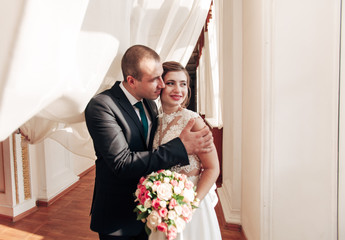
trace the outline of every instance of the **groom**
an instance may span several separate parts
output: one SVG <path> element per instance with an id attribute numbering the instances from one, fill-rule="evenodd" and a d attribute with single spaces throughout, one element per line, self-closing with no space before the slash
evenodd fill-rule
<path id="1" fill-rule="evenodd" d="M 85 110 L 85 116 L 87 127 L 92 138 L 97 158 L 96 163 L 96 173 L 93 198 L 91 210 L 91 230 L 98 232 L 100 240 L 113 239 L 122 240 L 147 239 L 143 223 L 136 220 L 136 214 L 132 211 L 135 207 L 133 194 L 140 177 L 161 169 L 168 169 L 178 164 L 182 165 L 189 165 L 188 154 L 210 151 L 213 139 L 209 129 L 205 128 L 198 132 L 190 132 L 194 122 L 190 121 L 182 132 L 180 136 L 161 146 L 156 150 L 152 150 L 152 144 L 157 125 L 157 118 L 158 112 L 156 104 L 153 100 L 157 99 L 165 85 L 161 77 L 163 70 L 159 55 L 153 50 L 143 45 L 134 45 L 127 50 L 122 59 L 121 65 L 124 81 L 115 83 L 113 87 L 97 95 L 91 99 Z"/>

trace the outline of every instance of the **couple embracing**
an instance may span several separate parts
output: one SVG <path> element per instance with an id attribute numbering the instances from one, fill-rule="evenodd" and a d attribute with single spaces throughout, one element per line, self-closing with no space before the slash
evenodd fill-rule
<path id="1" fill-rule="evenodd" d="M 85 110 L 85 116 L 87 127 L 92 138 L 96 154 L 96 173 L 93 198 L 91 209 L 91 229 L 99 234 L 100 240 L 114 239 L 119 240 L 165 240 L 165 235 L 160 232 L 152 232 L 148 237 L 145 231 L 143 222 L 136 220 L 136 215 L 133 211 L 135 204 L 133 194 L 141 177 L 162 169 L 169 169 L 187 175 L 196 185 L 197 196 L 201 201 L 192 218 L 182 233 L 177 234 L 177 239 L 203 240 L 216 240 L 221 239 L 220 232 L 211 197 L 212 193 L 211 189 L 219 174 L 219 167 L 217 155 L 213 142 L 212 134 L 198 114 L 185 108 L 190 92 L 189 84 L 190 78 L 185 68 L 177 62 L 166 62 L 162 64 L 159 56 L 154 50 L 142 45 L 134 45 L 127 50 L 122 58 L 121 65 L 124 81 L 114 83 L 112 88 L 101 93 L 92 98 Z M 154 100 L 160 97 L 162 107 L 160 115 Z"/>

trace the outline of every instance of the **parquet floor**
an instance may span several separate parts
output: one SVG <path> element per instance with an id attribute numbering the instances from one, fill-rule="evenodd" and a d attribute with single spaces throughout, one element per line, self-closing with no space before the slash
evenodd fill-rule
<path id="1" fill-rule="evenodd" d="M 90 206 L 92 198 L 94 175 L 94 169 L 81 178 L 76 187 L 48 207 L 39 207 L 37 211 L 22 219 L 14 223 L 4 220 L 0 220 L 0 240 L 98 240 L 98 235 L 89 229 L 90 218 L 89 215 Z M 222 237 L 223 240 L 243 240 L 239 227 L 226 224 L 221 216 L 220 207 L 218 204 L 216 207 L 216 211 L 219 217 L 219 222 L 221 227 Z"/>

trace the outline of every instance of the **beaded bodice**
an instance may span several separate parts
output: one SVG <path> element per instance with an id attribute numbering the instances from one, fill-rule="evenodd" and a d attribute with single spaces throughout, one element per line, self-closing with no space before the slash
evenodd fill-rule
<path id="1" fill-rule="evenodd" d="M 158 115 L 159 121 L 159 126 L 156 132 L 153 144 L 153 148 L 157 148 L 159 145 L 164 144 L 177 137 L 178 137 L 190 119 L 200 117 L 197 113 L 184 108 L 176 112 L 170 114 L 162 113 Z M 190 163 L 189 165 L 183 166 L 178 165 L 171 168 L 172 171 L 180 172 L 184 172 L 187 174 L 196 169 L 200 170 L 201 166 L 200 159 L 195 155 L 188 155 Z"/>

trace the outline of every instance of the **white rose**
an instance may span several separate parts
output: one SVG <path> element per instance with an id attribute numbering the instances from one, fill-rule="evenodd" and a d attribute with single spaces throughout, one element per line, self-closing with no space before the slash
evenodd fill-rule
<path id="1" fill-rule="evenodd" d="M 170 181 L 171 180 L 167 177 L 164 178 L 164 183 L 169 183 Z"/>
<path id="2" fill-rule="evenodd" d="M 177 215 L 175 211 L 174 210 L 170 210 L 168 213 L 168 218 L 175 221 L 177 219 Z"/>
<path id="3" fill-rule="evenodd" d="M 160 200 L 160 205 L 163 209 L 164 208 L 167 206 L 167 202 L 163 200 L 161 202 Z"/>
<path id="4" fill-rule="evenodd" d="M 184 182 L 183 181 L 179 181 L 179 185 L 178 185 L 182 190 L 184 187 Z"/>
<path id="5" fill-rule="evenodd" d="M 174 210 L 175 210 L 178 216 L 182 214 L 182 207 L 180 205 L 176 205 L 178 206 L 175 206 Z"/>
<path id="6" fill-rule="evenodd" d="M 184 201 L 187 202 L 191 202 L 193 201 L 195 197 L 193 189 L 184 189 L 183 193 L 182 194 L 184 197 Z"/>
<path id="7" fill-rule="evenodd" d="M 184 229 L 186 224 L 184 220 L 182 218 L 178 217 L 175 221 L 176 228 L 178 233 L 182 232 Z"/>
<path id="8" fill-rule="evenodd" d="M 180 194 L 182 191 L 180 187 L 176 186 L 175 188 L 174 186 L 174 193 L 176 194 Z"/>
<path id="9" fill-rule="evenodd" d="M 160 184 L 157 188 L 157 195 L 159 199 L 163 200 L 167 200 L 171 199 L 172 195 L 172 189 L 171 185 L 166 183 L 164 183 Z"/>
<path id="10" fill-rule="evenodd" d="M 167 176 L 171 176 L 172 174 L 173 173 L 169 170 L 166 170 L 165 173 Z"/>
<path id="11" fill-rule="evenodd" d="M 147 218 L 147 225 L 151 230 L 155 230 L 155 229 L 161 222 L 161 217 L 160 217 L 158 212 L 156 211 L 152 211 L 150 215 Z"/>
<path id="12" fill-rule="evenodd" d="M 153 185 L 151 189 L 152 189 L 152 192 L 156 192 L 157 190 L 158 185 L 157 187 L 157 185 Z"/>
<path id="13" fill-rule="evenodd" d="M 146 199 L 146 201 L 144 203 L 144 208 L 148 209 L 149 208 L 152 206 L 152 201 L 150 199 Z"/>

